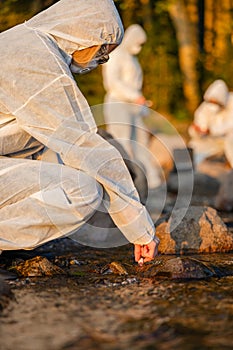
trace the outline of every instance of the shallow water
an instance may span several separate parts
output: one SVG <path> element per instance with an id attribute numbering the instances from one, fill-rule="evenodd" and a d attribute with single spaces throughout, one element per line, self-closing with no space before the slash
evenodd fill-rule
<path id="1" fill-rule="evenodd" d="M 97 250 L 83 247 L 77 251 L 54 259 L 69 274 L 60 276 L 36 278 L 23 278 L 10 282 L 15 298 L 4 310 L 1 317 L 1 331 L 4 336 L 1 340 L 0 349 L 8 350 L 15 349 L 19 350 L 44 349 L 48 350 L 67 349 L 102 349 L 107 350 L 130 349 L 168 349 L 208 349 L 219 350 L 233 348 L 233 311 L 232 294 L 233 276 L 227 276 L 220 278 L 214 277 L 196 280 L 172 280 L 166 277 L 150 277 L 149 270 L 150 264 L 141 268 L 133 263 L 131 245 L 119 248 L 108 250 Z M 233 254 L 212 254 L 194 258 L 200 258 L 207 263 L 225 266 L 233 264 Z M 119 275 L 115 273 L 108 273 L 104 267 L 112 260 L 122 263 L 129 275 Z M 156 259 L 154 266 L 158 265 L 158 261 L 174 258 L 161 256 Z M 68 264 L 71 260 L 79 264 Z"/>
<path id="2" fill-rule="evenodd" d="M 46 249 L 38 249 L 34 254 L 45 256 L 64 270 L 66 274 L 52 277 L 24 277 L 8 283 L 14 293 L 14 297 L 0 315 L 1 329 L 0 350 L 76 350 L 97 349 L 106 350 L 150 350 L 154 349 L 165 350 L 216 350 L 233 349 L 233 254 L 218 254 L 189 256 L 186 258 L 199 261 L 214 273 L 207 274 L 206 278 L 198 274 L 199 279 L 187 279 L 179 278 L 168 269 L 175 265 L 165 264 L 172 259 L 176 262 L 177 256 L 158 256 L 155 261 L 140 268 L 134 263 L 132 246 L 125 246 L 113 249 L 97 249 L 81 247 L 70 240 L 63 240 L 57 243 L 52 242 Z M 122 265 L 129 274 L 110 273 L 109 264 L 114 261 Z M 157 217 L 159 195 L 155 195 L 150 203 L 152 216 Z M 233 214 L 221 213 L 233 233 Z M 194 197 L 194 203 L 209 205 L 213 198 Z M 168 197 L 166 209 L 170 211 L 174 203 L 174 197 Z M 30 258 L 25 251 L 23 260 Z"/>

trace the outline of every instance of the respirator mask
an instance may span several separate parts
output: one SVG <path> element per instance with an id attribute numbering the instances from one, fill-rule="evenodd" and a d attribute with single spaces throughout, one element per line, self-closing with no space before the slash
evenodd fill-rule
<path id="1" fill-rule="evenodd" d="M 83 50 L 77 51 L 72 55 L 72 61 L 70 65 L 70 69 L 72 73 L 77 74 L 84 74 L 88 73 L 97 67 L 98 65 L 106 63 L 109 59 L 108 50 L 108 45 L 103 45 L 99 47 L 98 48 L 98 49 L 92 57 L 90 60 L 91 49 L 93 52 L 93 48 L 89 48 Z"/>

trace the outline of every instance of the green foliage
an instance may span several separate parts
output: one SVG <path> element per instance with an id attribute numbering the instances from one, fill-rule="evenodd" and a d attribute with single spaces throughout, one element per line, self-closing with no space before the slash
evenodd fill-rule
<path id="1" fill-rule="evenodd" d="M 139 57 L 140 62 L 142 66 L 144 74 L 144 93 L 147 98 L 153 101 L 153 108 L 163 113 L 174 115 L 185 108 L 182 86 L 182 77 L 180 71 L 178 60 L 178 50 L 177 41 L 175 40 L 176 34 L 168 13 L 168 2 L 160 1 L 138 1 L 131 3 L 131 8 L 127 1 L 117 0 L 118 7 L 124 24 L 127 23 L 127 26 L 133 23 L 138 23 L 142 25 L 146 31 L 148 38 Z M 131 9 L 133 15 L 128 13 Z"/>
<path id="2" fill-rule="evenodd" d="M 0 31 L 3 31 L 17 24 L 21 23 L 30 18 L 35 14 L 40 11 L 44 9 L 59 0 L 4 0 L 0 0 L 0 5 L 1 9 L 0 14 Z"/>

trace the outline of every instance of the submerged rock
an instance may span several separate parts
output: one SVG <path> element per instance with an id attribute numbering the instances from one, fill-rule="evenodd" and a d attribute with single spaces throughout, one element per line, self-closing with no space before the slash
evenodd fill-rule
<path id="1" fill-rule="evenodd" d="M 169 279 L 205 279 L 211 277 L 220 277 L 233 275 L 233 262 L 231 258 L 229 260 L 225 259 L 210 259 L 210 257 L 206 260 L 200 259 L 195 256 L 189 256 L 169 257 L 164 255 L 157 258 L 153 263 L 146 265 L 139 269 L 138 269 L 143 276 L 150 279 L 164 278 Z"/>
<path id="2" fill-rule="evenodd" d="M 64 274 L 63 270 L 57 266 L 51 263 L 47 258 L 39 256 L 37 256 L 33 258 L 20 263 L 12 268 L 15 271 L 21 276 L 25 277 L 46 276 L 50 276 L 60 274 Z"/>
<path id="3" fill-rule="evenodd" d="M 163 254 L 207 253 L 222 252 L 228 252 L 233 250 L 233 234 L 228 229 L 216 211 L 216 210 L 210 207 L 194 206 L 190 206 L 188 209 L 184 208 L 178 209 L 173 211 L 171 216 L 168 221 L 162 222 L 156 229 L 156 233 L 160 240 L 159 252 Z"/>
<path id="4" fill-rule="evenodd" d="M 210 277 L 216 276 L 215 271 L 211 269 L 206 265 L 200 261 L 192 258 L 184 257 L 178 257 L 167 260 L 157 268 L 155 275 L 159 277 L 164 276 L 173 279 L 202 279 Z"/>

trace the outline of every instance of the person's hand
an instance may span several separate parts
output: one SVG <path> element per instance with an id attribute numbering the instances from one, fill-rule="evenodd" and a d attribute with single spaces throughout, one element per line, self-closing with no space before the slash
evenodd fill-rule
<path id="1" fill-rule="evenodd" d="M 209 134 L 209 130 L 207 129 L 200 128 L 197 124 L 193 123 L 192 122 L 191 127 L 194 131 L 200 135 L 207 135 Z"/>
<path id="2" fill-rule="evenodd" d="M 144 105 L 145 105 L 146 101 L 145 97 L 143 96 L 139 96 L 134 102 L 135 104 Z"/>
<path id="3" fill-rule="evenodd" d="M 138 263 L 141 267 L 145 261 L 146 262 L 153 260 L 154 258 L 158 253 L 158 250 L 159 240 L 156 236 L 151 242 L 146 245 L 142 245 L 136 244 L 134 245 L 134 249 L 135 261 L 138 262 Z"/>

